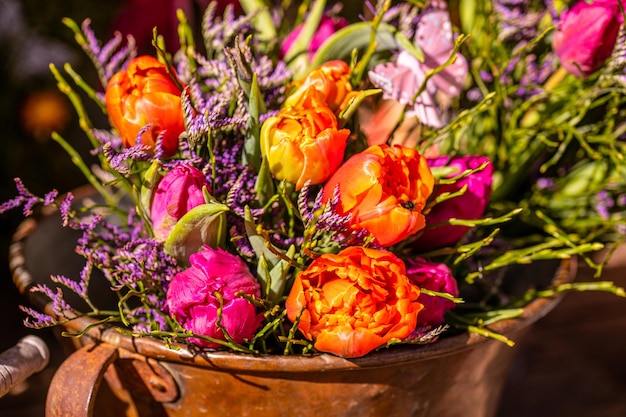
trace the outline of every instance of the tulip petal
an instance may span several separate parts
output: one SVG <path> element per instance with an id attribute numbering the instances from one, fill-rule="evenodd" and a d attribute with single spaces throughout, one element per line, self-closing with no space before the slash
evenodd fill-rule
<path id="1" fill-rule="evenodd" d="M 337 254 L 325 254 L 315 259 L 309 267 L 297 275 L 286 302 L 287 314 L 290 320 L 295 321 L 301 312 L 298 328 L 306 338 L 313 341 L 316 349 L 345 357 L 359 357 L 396 338 L 401 339 L 411 334 L 415 328 L 418 313 L 423 306 L 418 302 L 419 288 L 411 283 L 406 275 L 404 263 L 391 252 L 361 247 L 349 247 Z"/>

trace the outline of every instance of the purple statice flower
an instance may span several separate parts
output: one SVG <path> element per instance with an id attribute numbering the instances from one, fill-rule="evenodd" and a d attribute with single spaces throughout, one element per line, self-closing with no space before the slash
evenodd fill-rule
<path id="1" fill-rule="evenodd" d="M 111 276 L 117 285 L 115 288 L 120 289 L 124 286 L 135 287 L 135 283 L 141 283 L 144 288 L 165 291 L 168 285 L 169 279 L 179 271 L 178 267 L 175 260 L 165 252 L 163 245 L 152 239 L 144 238 L 146 239 L 135 239 L 130 241 L 121 248 L 117 250 L 117 255 L 113 259 L 116 263 L 111 272 Z"/>
<path id="2" fill-rule="evenodd" d="M 153 331 L 168 331 L 172 329 L 168 324 L 163 312 L 163 308 L 154 308 L 152 309 L 144 307 L 140 307 L 130 311 L 129 316 L 133 323 L 131 330 L 133 333 L 140 334 L 149 334 Z"/>
<path id="3" fill-rule="evenodd" d="M 265 109 L 277 109 L 284 98 L 286 84 L 290 81 L 292 75 L 283 62 L 274 63 L 264 54 L 255 52 L 252 45 L 246 44 L 242 38 L 236 38 L 234 46 L 224 46 L 222 52 L 214 58 L 196 57 L 197 65 L 196 77 L 186 80 L 188 87 L 181 97 L 185 119 L 185 123 L 192 146 L 206 141 L 209 136 L 213 137 L 220 133 L 228 133 L 245 130 L 250 118 L 248 111 L 248 99 L 244 90 L 240 84 L 239 79 L 252 79 L 252 73 L 256 74 L 258 87 L 265 102 Z"/>
<path id="4" fill-rule="evenodd" d="M 30 288 L 30 292 L 35 293 L 41 293 L 51 300 L 51 308 L 52 316 L 48 315 L 44 313 L 40 313 L 33 309 L 28 307 L 20 307 L 21 310 L 28 314 L 28 317 L 24 320 L 24 324 L 26 327 L 35 328 L 47 327 L 58 324 L 60 320 L 75 318 L 71 314 L 72 308 L 64 299 L 62 289 L 57 286 L 54 290 L 46 285 L 40 284 Z"/>
<path id="5" fill-rule="evenodd" d="M 55 205 L 58 194 L 57 190 L 53 190 L 47 193 L 44 197 L 40 197 L 33 194 L 27 189 L 20 178 L 15 178 L 14 180 L 18 195 L 15 197 L 0 204 L 0 214 L 19 207 L 23 208 L 24 216 L 28 217 L 33 214 L 34 205 L 42 204 L 45 206 Z"/>
<path id="6" fill-rule="evenodd" d="M 30 328 L 41 328 L 54 326 L 58 324 L 58 321 L 53 317 L 44 313 L 42 313 L 30 307 L 20 305 L 18 308 L 29 316 L 25 318 L 23 322 L 24 326 Z"/>
<path id="7" fill-rule="evenodd" d="M 148 148 L 139 142 L 133 146 L 128 148 L 124 148 L 118 152 L 114 150 L 113 146 L 109 144 L 105 144 L 102 148 L 102 153 L 111 168 L 123 175 L 129 175 L 132 171 L 130 167 L 132 162 L 145 161 L 149 161 L 154 158 L 159 158 L 163 154 L 158 139 L 154 153 L 150 152 Z"/>
<path id="8" fill-rule="evenodd" d="M 76 252 L 86 258 L 86 265 L 81 276 L 81 281 L 88 282 L 91 270 L 96 267 L 101 270 L 105 277 L 110 283 L 113 290 L 123 294 L 125 289 L 145 295 L 140 297 L 145 304 L 146 300 L 145 293 L 164 294 L 169 279 L 179 271 L 176 261 L 165 253 L 163 245 L 153 239 L 148 238 L 145 226 L 135 213 L 128 218 L 128 224 L 123 226 L 115 225 L 100 216 L 94 216 L 81 222 L 78 226 L 83 232 L 77 243 Z"/>
<path id="9" fill-rule="evenodd" d="M 241 217 L 227 213 L 227 218 L 230 225 L 229 234 L 237 253 L 244 259 L 251 260 L 255 258 L 255 252 L 246 236 L 245 228 L 243 220 Z"/>
<path id="10" fill-rule="evenodd" d="M 62 200 L 59 207 L 59 211 L 61 215 L 62 220 L 62 224 L 65 228 L 70 224 L 70 220 L 72 216 L 72 203 L 74 199 L 74 195 L 69 191 Z"/>
<path id="11" fill-rule="evenodd" d="M 611 216 L 611 210 L 615 205 L 615 201 L 612 197 L 610 193 L 605 190 L 602 190 L 595 195 L 595 202 L 596 200 L 595 208 L 600 217 L 605 220 L 609 220 Z"/>
<path id="12" fill-rule="evenodd" d="M 492 82 L 493 80 L 493 75 L 486 71 L 482 70 L 479 73 L 480 76 L 482 80 L 488 82 Z"/>
<path id="13" fill-rule="evenodd" d="M 137 55 L 135 41 L 132 36 L 128 36 L 126 44 L 123 46 L 123 36 L 119 33 L 115 33 L 114 37 L 102 46 L 101 45 L 90 26 L 91 21 L 87 19 L 82 22 L 81 28 L 82 34 L 86 40 L 81 46 L 96 68 L 99 78 L 103 86 L 107 85 L 110 78 L 127 65 L 129 61 Z"/>
<path id="14" fill-rule="evenodd" d="M 355 230 L 350 227 L 352 214 L 340 215 L 337 210 L 340 203 L 338 186 L 336 187 L 333 195 L 326 205 L 323 205 L 323 191 L 319 191 L 315 196 L 311 196 L 311 188 L 305 186 L 300 192 L 298 207 L 306 229 L 313 232 L 309 239 L 311 241 L 317 241 L 316 249 L 322 249 L 326 247 L 335 247 L 344 248 L 348 246 L 365 246 L 377 248 L 382 248 L 372 242 L 369 233 L 365 229 Z"/>
<path id="15" fill-rule="evenodd" d="M 101 145 L 100 147 L 96 147 L 90 151 L 92 155 L 97 155 L 101 153 L 103 145 L 107 145 L 116 151 L 120 151 L 124 148 L 123 143 L 120 137 L 109 130 L 101 129 L 92 129 L 91 132 L 93 136 Z"/>
<path id="16" fill-rule="evenodd" d="M 555 188 L 555 184 L 553 179 L 544 177 L 539 177 L 536 182 L 536 186 L 538 190 L 554 190 Z"/>
<path id="17" fill-rule="evenodd" d="M 243 216 L 243 210 L 246 205 L 251 205 L 256 199 L 256 195 L 254 191 L 257 178 L 257 173 L 250 167 L 241 163 L 241 153 L 243 145 L 243 140 L 237 140 L 230 145 L 227 140 L 219 142 L 214 152 L 215 160 L 213 178 L 213 184 L 212 184 L 214 195 L 225 199 L 226 204 L 238 214 Z"/>
<path id="18" fill-rule="evenodd" d="M 209 4 L 203 16 L 202 27 L 202 38 L 208 54 L 212 56 L 219 55 L 225 46 L 232 44 L 235 38 L 239 34 L 252 34 L 253 26 L 251 22 L 253 18 L 253 14 L 245 14 L 237 16 L 233 7 L 226 7 L 223 17 L 216 14 L 216 4 Z"/>
<path id="19" fill-rule="evenodd" d="M 416 33 L 416 29 L 420 19 L 420 10 L 421 9 L 407 2 L 391 6 L 385 13 L 383 16 L 382 21 L 398 29 L 399 32 L 408 39 L 414 39 Z M 366 4 L 373 16 L 374 15 L 379 14 L 376 9 L 369 1 Z M 382 2 L 378 3 L 382 5 Z M 367 20 L 364 17 L 363 20 Z"/>
<path id="20" fill-rule="evenodd" d="M 132 208 L 128 215 L 126 224 L 119 225 L 120 221 L 118 217 L 105 217 L 101 215 L 92 215 L 81 218 L 70 216 L 73 220 L 71 226 L 83 232 L 77 241 L 76 252 L 86 259 L 78 281 L 71 280 L 63 276 L 52 276 L 52 281 L 68 288 L 89 302 L 87 291 L 92 274 L 97 268 L 110 283 L 112 290 L 118 292 L 120 299 L 138 298 L 140 302 L 139 307 L 147 311 L 163 311 L 166 292 L 171 278 L 181 270 L 174 259 L 166 253 L 163 244 L 147 236 L 147 228 Z M 132 309 L 124 312 L 129 315 L 131 324 L 138 328 L 154 329 L 157 324 L 162 328 L 163 319 L 154 314 L 132 314 Z M 55 296 L 59 297 L 56 315 L 71 308 L 61 300 L 62 295 L 57 296 L 51 289 L 42 287 L 37 289 L 55 301 Z M 42 321 L 35 316 L 35 322 Z M 126 302 L 124 309 L 129 309 Z"/>
<path id="21" fill-rule="evenodd" d="M 86 298 L 87 296 L 87 287 L 88 279 L 85 279 L 86 276 L 84 268 L 81 272 L 81 279 L 78 281 L 70 279 L 65 276 L 59 275 L 54 275 L 50 276 L 51 281 L 62 285 L 68 288 L 81 297 Z"/>
<path id="22" fill-rule="evenodd" d="M 504 42 L 511 42 L 516 44 L 516 49 L 527 44 L 537 36 L 537 26 L 545 14 L 546 10 L 535 11 L 531 10 L 530 5 L 528 1 L 495 0 L 493 4 L 498 17 L 499 33 L 499 39 Z"/>
<path id="23" fill-rule="evenodd" d="M 512 84 L 517 81 L 519 85 L 515 92 L 518 97 L 526 99 L 542 92 L 542 86 L 554 69 L 555 61 L 554 54 L 550 51 L 542 52 L 540 60 L 534 53 L 521 53 L 539 34 L 538 26 L 548 11 L 544 5 L 534 9 L 529 1 L 499 0 L 494 2 L 499 28 L 499 39 L 504 43 L 513 45 L 513 56 L 502 71 L 500 81 L 504 84 Z M 516 68 L 524 68 L 518 80 L 515 80 Z"/>

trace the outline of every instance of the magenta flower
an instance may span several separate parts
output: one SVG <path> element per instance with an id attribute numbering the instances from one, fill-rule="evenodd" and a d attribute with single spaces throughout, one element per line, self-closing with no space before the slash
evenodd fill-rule
<path id="1" fill-rule="evenodd" d="M 447 265 L 439 263 L 430 262 L 420 258 L 406 261 L 407 275 L 411 282 L 421 288 L 443 293 L 447 293 L 457 298 L 459 294 L 457 283 L 450 270 Z M 424 307 L 419 313 L 417 319 L 417 326 L 422 327 L 426 326 L 431 327 L 435 327 L 444 323 L 444 314 L 455 306 L 454 302 L 445 298 L 437 296 L 433 296 L 421 293 L 418 300 Z"/>
<path id="2" fill-rule="evenodd" d="M 611 54 L 615 45 L 620 26 L 624 21 L 617 0 L 596 0 L 591 3 L 581 0 L 569 10 L 561 14 L 559 25 L 552 42 L 554 51 L 558 56 L 563 67 L 569 72 L 577 76 L 588 76 L 600 68 Z"/>
<path id="3" fill-rule="evenodd" d="M 473 156 L 450 157 L 446 156 L 428 159 L 429 168 L 442 167 L 453 167 L 458 169 L 446 177 L 453 178 L 469 169 L 476 169 L 486 162 L 488 162 L 485 168 L 458 180 L 454 184 L 436 185 L 431 199 L 435 199 L 443 193 L 457 193 L 465 186 L 468 186 L 463 194 L 441 202 L 433 206 L 431 210 L 426 215 L 426 227 L 415 243 L 416 250 L 428 250 L 438 248 L 458 242 L 467 231 L 467 227 L 447 225 L 435 226 L 436 224 L 443 223 L 451 218 L 471 220 L 478 219 L 482 216 L 491 196 L 491 190 L 493 171 L 493 166 L 487 157 Z"/>
<path id="4" fill-rule="evenodd" d="M 242 294 L 256 297 L 260 297 L 260 287 L 246 265 L 240 258 L 221 249 L 215 250 L 206 245 L 203 250 L 190 256 L 190 267 L 174 276 L 167 291 L 166 305 L 171 315 L 182 324 L 185 329 L 197 334 L 221 340 L 227 340 L 221 328 L 226 330 L 229 336 L 238 343 L 251 339 L 261 323 L 262 315 L 256 313 L 256 309 Z M 211 348 L 219 348 L 219 344 L 196 338 L 189 340 L 198 345 Z M 222 309 L 221 317 L 219 313 L 220 304 Z"/>
<path id="5" fill-rule="evenodd" d="M 205 199 L 203 193 L 203 186 L 207 186 L 209 193 L 210 189 L 205 176 L 202 172 L 195 168 L 187 165 L 178 165 L 164 176 L 157 185 L 153 193 L 150 211 L 150 217 L 153 224 L 153 230 L 156 238 L 160 240 L 165 240 L 178 220 L 190 210 L 195 207 L 205 203 Z"/>
<path id="6" fill-rule="evenodd" d="M 311 60 L 321 45 L 337 31 L 347 26 L 347 21 L 341 17 L 332 17 L 327 15 L 323 15 L 318 28 L 311 41 L 307 50 L 309 55 L 309 59 Z M 302 31 L 305 23 L 302 23 L 286 36 L 281 45 L 281 56 L 285 56 Z"/>

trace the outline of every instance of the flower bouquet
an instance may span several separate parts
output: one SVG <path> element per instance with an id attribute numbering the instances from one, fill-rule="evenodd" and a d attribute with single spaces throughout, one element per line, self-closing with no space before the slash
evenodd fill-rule
<path id="1" fill-rule="evenodd" d="M 513 341 L 487 327 L 495 322 L 519 316 L 530 301 L 572 290 L 602 290 L 624 296 L 624 290 L 604 281 L 537 287 L 521 282 L 522 292 L 510 293 L 502 284 L 502 275 L 510 266 L 579 257 L 600 274 L 604 261 L 591 256 L 624 240 L 626 195 L 623 134 L 626 129 L 626 68 L 622 3 L 616 0 L 565 3 L 548 1 L 429 1 L 364 3 L 362 13 L 351 22 L 342 17 L 341 3 L 329 6 L 323 1 L 267 5 L 259 0 L 241 0 L 243 14 L 228 6 L 222 15 L 210 3 L 197 29 L 179 12 L 179 50 L 167 51 L 156 27 L 153 35 L 154 55 L 138 55 L 132 36 L 100 43 L 86 21 L 81 25 L 66 21 L 97 70 L 103 90 L 90 86 L 69 66 L 51 68 L 61 90 L 72 100 L 99 164 L 91 166 L 57 133 L 52 137 L 66 149 L 100 198 L 75 200 L 72 194 L 35 196 L 17 179 L 18 196 L 2 205 L 1 212 L 21 205 L 28 216 L 38 204 L 57 207 L 63 226 L 81 231 L 75 250 L 86 259 L 79 277 L 51 276 L 54 286 L 37 285 L 31 288 L 52 300 L 46 314 L 26 306 L 27 326 L 46 327 L 91 317 L 90 327 L 115 325 L 116 331 L 138 338 L 157 338 L 173 349 L 184 344 L 198 351 L 223 350 L 254 355 L 314 355 L 321 352 L 352 359 L 395 345 L 435 343 L 451 335 L 469 331 L 513 345 Z M 113 308 L 102 309 L 87 295 L 91 276 L 99 269 L 118 298 Z M 93 100 L 110 121 L 110 127 L 94 127 L 85 108 L 85 99 Z M 79 311 L 67 303 L 63 294 L 76 292 L 89 308 Z"/>

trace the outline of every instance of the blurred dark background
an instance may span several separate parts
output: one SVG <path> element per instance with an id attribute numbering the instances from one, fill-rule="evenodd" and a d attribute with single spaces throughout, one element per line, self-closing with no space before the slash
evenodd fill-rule
<path id="1" fill-rule="evenodd" d="M 67 16 L 80 23 L 87 17 L 91 17 L 93 30 L 103 39 L 108 39 L 112 30 L 114 20 L 120 9 L 121 1 L 109 0 L 104 8 L 101 2 L 78 0 L 0 0 L 0 201 L 5 201 L 17 195 L 13 179 L 19 176 L 33 193 L 40 195 L 54 189 L 62 193 L 84 183 L 84 178 L 61 147 L 50 138 L 50 132 L 56 131 L 85 156 L 89 157 L 87 140 L 78 127 L 77 119 L 68 99 L 57 90 L 55 81 L 49 69 L 49 64 L 53 63 L 60 69 L 67 61 L 93 85 L 97 83 L 96 75 L 86 57 L 74 41 L 72 32 L 60 21 Z M 0 305 L 0 324 L 4 337 L 0 338 L 0 351 L 12 345 L 21 329 L 12 327 L 10 333 L 4 329 L 22 321 L 22 314 L 16 307 L 21 298 L 12 284 L 8 266 L 8 249 L 12 233 L 24 217 L 19 209 L 0 215 L 0 264 L 2 268 L 0 276 L 0 289 L 3 301 Z"/>
<path id="2" fill-rule="evenodd" d="M 50 138 L 50 132 L 56 131 L 88 158 L 88 145 L 87 140 L 77 126 L 77 119 L 68 99 L 57 90 L 55 81 L 49 69 L 49 64 L 53 63 L 59 68 L 67 61 L 90 82 L 95 83 L 97 78 L 86 57 L 74 41 L 72 32 L 60 21 L 66 16 L 80 23 L 87 17 L 92 17 L 92 27 L 101 37 L 110 36 L 113 20 L 118 12 L 121 2 L 116 0 L 107 1 L 107 8 L 98 2 L 75 0 L 54 0 L 48 1 L 26 0 L 0 0 L 0 200 L 5 201 L 17 195 L 13 179 L 19 176 L 33 193 L 40 195 L 54 189 L 62 193 L 84 183 L 84 179 L 62 148 Z M 0 277 L 1 299 L 13 301 L 0 303 L 2 329 L 15 322 L 21 322 L 21 314 L 16 307 L 20 297 L 12 284 L 8 267 L 8 248 L 12 233 L 24 217 L 19 209 L 0 215 L 0 263 L 2 270 Z M 4 338 L 0 338 L 0 349 L 15 344 L 14 330 L 9 333 L 3 331 Z"/>
<path id="3" fill-rule="evenodd" d="M 172 5 L 184 3 L 201 9 L 201 1 L 135 0 L 88 1 L 84 0 L 0 0 L 0 203 L 15 196 L 14 178 L 19 176 L 33 193 L 40 195 L 54 189 L 62 193 L 86 182 L 61 147 L 49 137 L 52 130 L 57 131 L 87 158 L 89 146 L 68 99 L 57 91 L 55 81 L 47 66 L 53 61 L 59 68 L 67 61 L 92 85 L 97 85 L 97 77 L 89 61 L 74 41 L 72 33 L 60 20 L 67 16 L 79 23 L 88 17 L 99 40 L 108 40 L 115 28 L 146 33 L 155 25 L 164 28 L 161 32 L 171 30 Z M 623 358 L 626 330 L 626 302 L 608 294 L 573 294 L 567 296 L 555 311 L 539 322 L 527 341 L 519 345 L 520 352 L 507 386 L 499 417 L 529 416 L 571 416 L 617 417 L 626 415 L 626 402 L 623 398 L 626 387 L 626 363 Z M 63 357 L 49 331 L 33 331 L 22 326 L 23 315 L 17 306 L 26 302 L 12 284 L 8 263 L 8 250 L 12 234 L 24 217 L 19 209 L 0 215 L 0 352 L 12 346 L 24 335 L 32 333 L 45 337 L 53 351 L 51 365 L 12 394 L 0 399 L 0 415 L 43 416 L 43 403 L 50 378 Z M 607 277 L 626 285 L 626 249 L 616 255 L 616 264 Z M 93 117 L 97 126 L 104 126 L 107 122 L 95 109 Z M 149 38 L 137 39 L 143 50 L 149 47 Z M 590 279 L 590 271 L 583 268 L 578 279 Z"/>
<path id="4" fill-rule="evenodd" d="M 108 39 L 112 32 L 113 24 L 120 12 L 122 4 L 121 0 L 108 0 L 105 7 L 102 2 L 78 0 L 0 0 L 0 201 L 4 202 L 17 195 L 13 179 L 19 176 L 33 193 L 41 195 L 53 189 L 62 193 L 86 182 L 62 148 L 50 138 L 50 132 L 56 131 L 85 156 L 89 157 L 87 140 L 78 127 L 77 119 L 68 99 L 58 91 L 49 67 L 50 62 L 59 67 L 68 62 L 94 86 L 97 81 L 96 75 L 85 55 L 75 42 L 71 30 L 62 23 L 62 18 L 68 17 L 80 23 L 87 17 L 92 17 L 92 28 L 101 39 Z M 22 212 L 18 209 L 0 215 L 0 335 L 0 353 L 11 347 L 23 336 L 32 333 L 44 338 L 50 346 L 53 354 L 50 366 L 0 400 L 0 415 L 43 416 L 43 402 L 49 379 L 61 357 L 49 330 L 37 331 L 25 328 L 22 324 L 24 316 L 17 306 L 26 302 L 13 285 L 8 262 L 8 251 L 12 234 L 23 219 Z M 106 119 L 100 117 L 99 123 L 106 123 Z"/>

